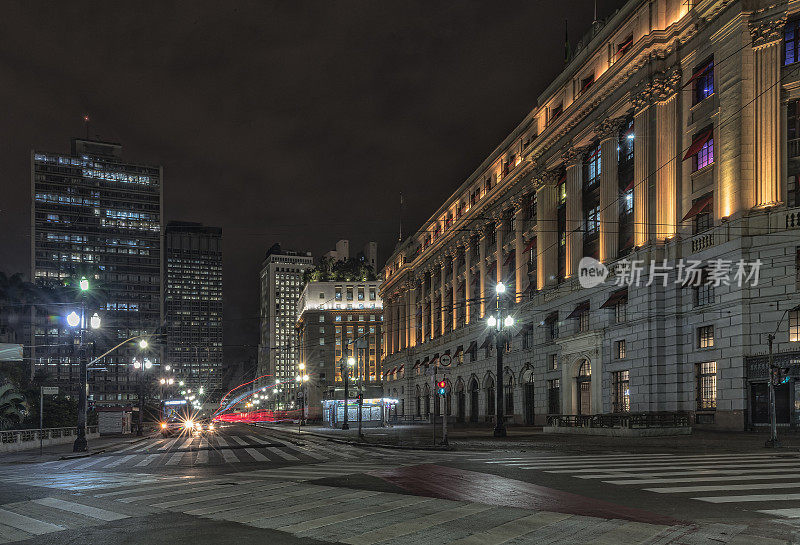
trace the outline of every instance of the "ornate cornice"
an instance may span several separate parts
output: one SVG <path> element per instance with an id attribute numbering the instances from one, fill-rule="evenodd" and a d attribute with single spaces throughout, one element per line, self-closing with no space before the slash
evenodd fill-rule
<path id="1" fill-rule="evenodd" d="M 625 117 L 620 117 L 616 118 L 606 118 L 596 127 L 594 132 L 598 135 L 601 140 L 605 140 L 609 138 L 617 138 L 620 130 L 625 121 Z"/>
<path id="2" fill-rule="evenodd" d="M 673 66 L 655 75 L 651 84 L 652 94 L 653 98 L 657 101 L 663 101 L 670 98 L 677 92 L 680 87 L 682 77 L 680 68 L 677 66 Z"/>
<path id="3" fill-rule="evenodd" d="M 785 12 L 776 18 L 765 20 L 751 21 L 749 27 L 753 48 L 757 49 L 775 44 L 783 38 L 783 30 L 787 20 L 787 16 Z"/>

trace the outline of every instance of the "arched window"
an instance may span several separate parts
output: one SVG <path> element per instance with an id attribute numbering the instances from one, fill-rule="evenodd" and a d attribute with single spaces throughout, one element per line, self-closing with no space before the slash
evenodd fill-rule
<path id="1" fill-rule="evenodd" d="M 473 379 L 470 383 L 469 392 L 470 390 L 470 422 L 478 422 L 479 414 L 479 386 L 477 380 Z"/>
<path id="2" fill-rule="evenodd" d="M 494 414 L 495 408 L 495 383 L 493 378 L 489 378 L 486 385 L 486 415 L 490 416 Z"/>
<path id="3" fill-rule="evenodd" d="M 591 363 L 587 360 L 583 360 L 580 366 L 578 376 L 581 377 L 591 377 Z"/>
<path id="4" fill-rule="evenodd" d="M 510 415 L 514 415 L 514 386 L 513 377 L 509 372 L 509 375 L 505 385 L 504 392 L 504 401 L 505 409 L 504 407 L 505 414 Z"/>
<path id="5" fill-rule="evenodd" d="M 415 388 L 415 412 L 416 416 L 421 416 L 421 392 L 418 384 Z"/>
<path id="6" fill-rule="evenodd" d="M 427 384 L 425 385 L 424 394 L 425 408 L 424 415 L 429 416 L 431 412 L 431 398 L 429 386 Z"/>

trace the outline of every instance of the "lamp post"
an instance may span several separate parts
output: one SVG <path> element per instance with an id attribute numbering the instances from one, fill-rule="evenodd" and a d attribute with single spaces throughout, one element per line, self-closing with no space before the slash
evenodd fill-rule
<path id="1" fill-rule="evenodd" d="M 774 333 L 768 334 L 767 338 L 768 342 L 768 381 L 770 428 L 770 439 L 766 441 L 765 446 L 774 448 L 781 446 L 777 433 L 776 404 L 775 382 L 778 377 L 777 370 L 773 360 L 773 343 L 782 322 L 788 312 L 800 310 L 800 305 L 797 305 L 792 308 L 785 310 L 778 322 Z"/>
<path id="2" fill-rule="evenodd" d="M 506 290 L 505 286 L 501 281 L 496 286 L 496 311 L 494 315 L 490 315 L 487 320 L 487 325 L 491 328 L 495 328 L 496 352 L 496 383 L 495 390 L 496 412 L 496 425 L 494 429 L 494 437 L 505 437 L 507 433 L 504 420 L 504 408 L 503 403 L 504 397 L 503 386 L 504 382 L 503 377 L 503 355 L 506 343 L 505 340 L 506 328 L 511 328 L 514 324 L 514 318 L 509 315 L 504 315 L 504 310 L 501 299 Z"/>
<path id="3" fill-rule="evenodd" d="M 307 390 L 307 383 L 309 376 L 304 373 L 305 368 L 305 364 L 301 363 L 299 366 L 302 375 L 296 375 L 296 381 L 302 394 L 300 405 L 301 414 L 298 420 L 298 434 L 300 431 L 300 426 L 305 424 L 305 413 Z"/>
<path id="4" fill-rule="evenodd" d="M 86 293 L 89 289 L 89 280 L 85 277 L 81 277 L 79 284 L 81 295 L 81 313 L 79 317 L 74 310 L 67 317 L 67 322 L 70 327 L 80 327 L 79 334 L 79 355 L 81 383 L 78 399 L 77 432 L 77 436 L 73 444 L 73 452 L 84 452 L 89 448 L 86 436 L 87 402 L 88 393 L 87 364 L 87 358 L 85 340 L 86 318 Z M 91 326 L 94 330 L 100 327 L 100 317 L 95 313 L 91 318 Z"/>
<path id="5" fill-rule="evenodd" d="M 143 436 L 143 423 L 144 401 L 144 373 L 152 367 L 152 363 L 148 358 L 144 358 L 141 362 L 134 358 L 133 362 L 133 366 L 139 373 L 138 403 L 139 408 L 137 432 L 137 436 Z M 141 347 L 143 342 L 145 348 L 148 344 L 143 340 L 140 345 Z"/>
<path id="6" fill-rule="evenodd" d="M 348 404 L 349 390 L 349 382 L 350 368 L 355 364 L 355 360 L 352 356 L 348 356 L 346 360 L 346 366 L 344 358 L 342 361 L 341 371 L 344 376 L 344 416 L 341 430 L 348 430 L 349 428 Z"/>

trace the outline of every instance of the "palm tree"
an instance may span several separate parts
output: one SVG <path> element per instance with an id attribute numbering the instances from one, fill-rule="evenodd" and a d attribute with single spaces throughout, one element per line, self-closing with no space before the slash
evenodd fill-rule
<path id="1" fill-rule="evenodd" d="M 25 400 L 24 396 L 10 383 L 0 385 L 0 430 L 12 429 L 19 426 L 23 421 L 27 411 L 24 404 Z"/>

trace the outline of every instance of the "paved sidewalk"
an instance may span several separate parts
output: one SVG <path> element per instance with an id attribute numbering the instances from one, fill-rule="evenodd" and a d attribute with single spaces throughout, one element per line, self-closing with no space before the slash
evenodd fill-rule
<path id="1" fill-rule="evenodd" d="M 133 435 L 106 437 L 88 440 L 89 451 L 82 453 L 73 453 L 73 443 L 67 443 L 45 447 L 40 456 L 39 447 L 8 453 L 0 453 L 0 463 L 14 463 L 21 464 L 46 462 L 74 456 L 88 456 L 152 438 L 155 434 L 151 433 L 140 437 Z"/>
<path id="2" fill-rule="evenodd" d="M 479 450 L 496 449 L 550 451 L 580 453 L 591 453 L 601 451 L 624 451 L 634 453 L 669 452 L 719 453 L 762 452 L 773 450 L 764 447 L 769 434 L 760 432 L 728 432 L 696 430 L 690 435 L 653 437 L 618 437 L 548 434 L 535 427 L 509 427 L 507 438 L 493 438 L 491 427 L 463 427 L 448 430 L 449 448 L 456 450 Z M 364 439 L 359 440 L 357 428 L 353 427 L 349 430 L 334 429 L 326 426 L 303 426 L 298 430 L 298 425 L 262 423 L 257 425 L 297 436 L 309 434 L 344 441 L 369 445 L 388 445 L 410 448 L 419 447 L 440 448 L 442 432 L 440 423 L 436 425 L 434 442 L 434 427 L 429 424 L 396 426 L 385 428 L 363 428 Z M 778 434 L 783 446 L 774 450 L 782 452 L 800 453 L 800 432 L 784 431 Z"/>

